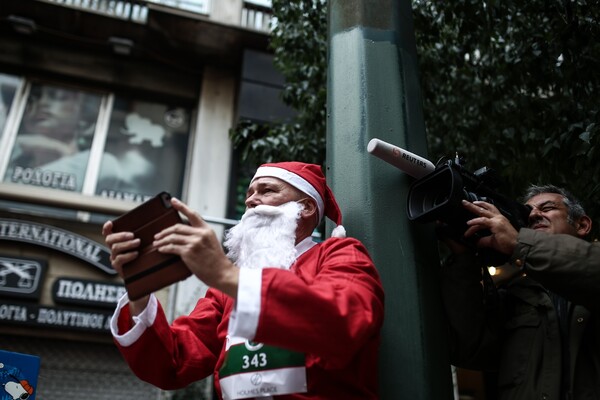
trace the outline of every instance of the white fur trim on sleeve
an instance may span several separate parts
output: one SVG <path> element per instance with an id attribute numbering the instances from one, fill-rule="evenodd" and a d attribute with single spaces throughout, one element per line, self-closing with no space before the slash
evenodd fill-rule
<path id="1" fill-rule="evenodd" d="M 124 294 L 119 301 L 114 314 L 111 319 L 110 324 L 111 333 L 115 339 L 121 346 L 126 347 L 130 346 L 138 340 L 147 328 L 151 326 L 154 322 L 156 317 L 158 306 L 156 297 L 151 294 L 147 307 L 137 316 L 133 316 L 134 326 L 128 331 L 122 334 L 119 334 L 118 329 L 118 318 L 123 307 L 128 307 L 129 299 L 126 293 Z"/>
<path id="2" fill-rule="evenodd" d="M 241 268 L 240 272 L 238 289 L 236 305 L 231 314 L 228 327 L 228 335 L 240 337 L 250 340 L 254 338 L 257 328 L 260 314 L 261 300 L 262 276 L 262 269 Z"/>

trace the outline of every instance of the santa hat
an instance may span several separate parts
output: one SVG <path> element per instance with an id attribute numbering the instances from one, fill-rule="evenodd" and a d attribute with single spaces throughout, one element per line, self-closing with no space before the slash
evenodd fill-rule
<path id="1" fill-rule="evenodd" d="M 331 236 L 336 237 L 346 237 L 346 232 L 342 224 L 342 214 L 331 190 L 326 183 L 326 180 L 320 166 L 314 164 L 310 164 L 299 162 L 281 162 L 277 163 L 269 163 L 261 165 L 252 179 L 252 181 L 260 177 L 274 177 L 282 180 L 298 189 L 306 194 L 316 201 L 319 215 L 319 220 L 326 216 L 336 224 Z"/>

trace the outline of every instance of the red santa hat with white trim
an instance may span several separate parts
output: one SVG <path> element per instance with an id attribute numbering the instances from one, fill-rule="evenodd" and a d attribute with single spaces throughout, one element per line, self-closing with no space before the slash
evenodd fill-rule
<path id="1" fill-rule="evenodd" d="M 261 177 L 274 177 L 282 180 L 298 189 L 309 196 L 316 201 L 320 220 L 325 216 L 332 220 L 336 225 L 332 232 L 332 237 L 346 237 L 346 233 L 345 228 L 341 225 L 342 221 L 342 215 L 333 193 L 327 184 L 326 179 L 319 165 L 292 161 L 293 162 L 266 163 L 260 166 L 257 170 L 252 180 Z"/>

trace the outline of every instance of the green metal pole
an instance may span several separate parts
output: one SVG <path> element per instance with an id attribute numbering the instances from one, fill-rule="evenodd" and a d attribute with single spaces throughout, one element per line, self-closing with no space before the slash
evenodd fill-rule
<path id="1" fill-rule="evenodd" d="M 408 188 L 413 178 L 367 152 L 367 143 L 375 137 L 427 158 L 426 141 L 419 87 L 415 41 L 410 0 L 329 0 L 328 120 L 327 135 L 327 177 L 344 213 L 344 224 L 350 236 L 356 237 L 365 243 L 381 275 L 386 293 L 386 309 L 379 365 L 381 399 L 444 400 L 453 398 L 451 372 L 447 354 L 446 331 L 443 322 L 437 270 L 439 266 L 437 247 L 432 227 L 411 225 L 406 216 L 406 203 Z"/>

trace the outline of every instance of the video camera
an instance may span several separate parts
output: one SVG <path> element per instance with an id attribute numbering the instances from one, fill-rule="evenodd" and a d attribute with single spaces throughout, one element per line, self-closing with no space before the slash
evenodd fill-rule
<path id="1" fill-rule="evenodd" d="M 422 223 L 436 221 L 442 221 L 437 233 L 458 241 L 470 247 L 475 247 L 475 243 L 482 237 L 489 235 L 489 231 L 480 231 L 468 240 L 463 236 L 468 227 L 466 222 L 476 217 L 462 206 L 461 201 L 483 201 L 493 204 L 510 222 L 517 230 L 527 225 L 531 207 L 506 198 L 495 190 L 500 182 L 493 170 L 483 167 L 472 173 L 466 170 L 458 156 L 453 160 L 449 159 L 441 160 L 436 167 L 430 161 L 398 147 L 377 139 L 372 139 L 367 146 L 367 151 L 417 179 L 410 185 L 407 201 L 407 215 L 409 220 Z M 507 256 L 489 249 L 479 249 L 479 255 L 487 265 L 498 265 L 506 262 Z"/>

